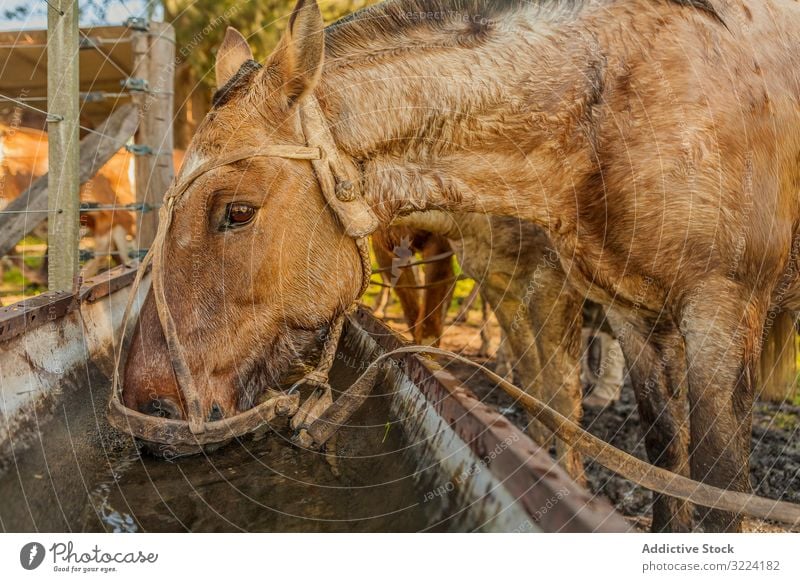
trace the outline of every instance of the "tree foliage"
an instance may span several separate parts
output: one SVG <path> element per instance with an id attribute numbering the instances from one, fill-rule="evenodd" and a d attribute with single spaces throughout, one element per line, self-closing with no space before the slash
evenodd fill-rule
<path id="1" fill-rule="evenodd" d="M 179 64 L 185 63 L 192 69 L 193 77 L 209 88 L 213 85 L 213 67 L 216 49 L 221 42 L 227 26 L 234 26 L 247 37 L 257 60 L 263 60 L 275 46 L 287 22 L 296 0 L 260 0 L 249 2 L 238 0 L 163 0 L 164 20 L 174 26 L 176 34 L 176 51 Z M 374 2 L 376 0 L 321 0 L 320 5 L 327 23 L 333 21 L 344 15 Z"/>
<path id="2" fill-rule="evenodd" d="M 215 85 L 214 62 L 217 47 L 221 44 L 227 26 L 234 26 L 247 38 L 257 60 L 263 61 L 276 45 L 285 27 L 296 0 L 258 0 L 247 2 L 240 0 L 163 0 L 164 21 L 172 24 L 176 34 L 176 74 L 174 127 L 176 148 L 186 148 L 198 122 L 204 117 L 210 106 L 210 98 Z M 376 0 L 320 0 L 319 4 L 326 22 L 331 22 L 351 12 L 376 2 Z"/>

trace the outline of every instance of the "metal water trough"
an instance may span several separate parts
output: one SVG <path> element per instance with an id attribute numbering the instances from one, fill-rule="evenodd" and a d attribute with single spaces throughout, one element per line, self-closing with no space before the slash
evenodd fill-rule
<path id="1" fill-rule="evenodd" d="M 401 531 L 605 532 L 631 529 L 609 504 L 573 483 L 546 453 L 507 420 L 481 402 L 451 374 L 431 360 L 408 354 L 385 363 L 374 396 L 339 436 L 340 454 L 335 472 L 321 455 L 290 447 L 285 426 L 274 426 L 261 442 L 235 442 L 208 456 L 171 462 L 141 457 L 130 438 L 111 429 L 105 419 L 112 351 L 133 271 L 121 267 L 85 284 L 77 294 L 49 294 L 0 310 L 0 529 L 7 531 L 101 531 L 105 530 L 194 531 Z M 380 353 L 402 345 L 403 340 L 363 309 L 352 315 L 341 342 L 334 371 L 344 384 Z M 244 467 L 248 501 L 239 498 L 243 484 L 231 477 L 219 489 L 204 477 L 225 465 L 226 476 Z M 169 506 L 170 491 L 176 501 L 168 519 L 136 504 L 152 497 Z M 247 520 L 237 522 L 234 509 L 252 501 L 257 509 L 246 509 Z M 180 513 L 191 495 L 202 496 L 206 485 L 208 498 Z M 202 513 L 223 512 L 234 507 L 223 523 Z M 349 516 L 365 504 L 370 504 L 370 516 Z M 320 482 L 309 483 L 297 475 L 321 475 Z M 182 479 L 161 481 L 171 471 L 178 471 Z M 403 501 L 395 501 L 401 484 Z"/>

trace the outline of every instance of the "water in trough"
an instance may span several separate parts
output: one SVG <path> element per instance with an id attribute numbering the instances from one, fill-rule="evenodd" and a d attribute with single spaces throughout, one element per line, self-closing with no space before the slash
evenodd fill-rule
<path id="1" fill-rule="evenodd" d="M 429 470 L 417 472 L 416 464 L 405 451 L 400 428 L 393 423 L 388 394 L 371 399 L 352 421 L 355 426 L 340 432 L 338 476 L 321 454 L 298 450 L 288 442 L 288 431 L 270 433 L 260 441 L 235 442 L 209 455 L 188 457 L 169 462 L 138 454 L 129 439 L 108 428 L 103 415 L 108 387 L 106 377 L 92 369 L 84 380 L 65 387 L 64 404 L 41 415 L 52 418 L 38 427 L 36 440 L 19 447 L 0 470 L 0 530 L 7 531 L 358 531 L 408 531 L 448 529 L 446 499 L 426 500 L 425 494 L 435 483 Z M 353 374 L 346 366 L 337 365 L 331 378 L 335 389 L 348 386 Z"/>

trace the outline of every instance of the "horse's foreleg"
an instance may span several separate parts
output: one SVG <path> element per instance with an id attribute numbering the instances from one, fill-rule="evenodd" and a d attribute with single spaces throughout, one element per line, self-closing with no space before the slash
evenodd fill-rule
<path id="1" fill-rule="evenodd" d="M 393 282 L 393 289 L 401 305 L 409 331 L 412 337 L 416 337 L 418 324 L 420 323 L 421 312 L 419 298 L 419 290 L 415 288 L 418 285 L 416 276 L 411 268 L 402 268 L 399 275 Z"/>
<path id="2" fill-rule="evenodd" d="M 453 258 L 448 258 L 424 265 L 424 275 L 426 288 L 423 293 L 423 306 L 421 312 L 421 321 L 417 327 L 415 335 L 415 341 L 420 344 L 438 346 L 443 333 L 445 316 L 451 300 L 454 289 L 454 283 L 450 281 L 454 278 Z M 451 247 L 447 239 L 438 235 L 432 235 L 421 252 L 423 259 L 427 259 L 450 251 Z"/>
<path id="3" fill-rule="evenodd" d="M 489 304 L 485 295 L 481 292 L 481 319 L 479 335 L 480 335 L 480 345 L 477 356 L 485 358 L 489 356 L 489 351 L 491 340 L 488 326 L 489 324 Z M 477 282 L 475 286 L 479 286 Z"/>
<path id="4" fill-rule="evenodd" d="M 594 387 L 590 395 L 583 400 L 588 404 L 605 407 L 619 399 L 624 379 L 624 358 L 621 347 L 617 339 L 602 330 L 583 330 L 589 334 L 584 333 L 584 356 L 582 360 L 582 382 L 587 379 Z M 599 344 L 600 360 L 598 371 L 594 369 L 590 361 L 590 347 Z"/>
<path id="5" fill-rule="evenodd" d="M 560 413 L 577 423 L 581 420 L 581 388 L 579 368 L 580 328 L 581 324 L 580 303 L 570 291 L 564 291 L 561 285 L 548 288 L 555 293 L 538 296 L 526 307 L 502 286 L 492 288 L 487 285 L 481 292 L 487 294 L 507 339 L 507 344 L 513 356 L 512 369 L 525 391 L 549 404 Z M 559 462 L 573 479 L 580 483 L 585 481 L 582 456 L 563 442 L 556 441 L 556 452 Z M 553 440 L 553 434 L 537 421 L 533 420 L 527 429 L 533 439 L 542 446 L 549 447 Z"/>
<path id="6" fill-rule="evenodd" d="M 396 258 L 394 254 L 390 249 L 390 245 L 381 231 L 372 236 L 372 246 L 376 261 L 382 270 L 381 275 L 387 283 L 392 285 L 395 294 L 400 302 L 409 331 L 413 337 L 420 317 L 419 294 L 418 290 L 414 288 L 417 284 L 417 279 L 411 267 L 398 266 L 392 268 Z"/>
<path id="7" fill-rule="evenodd" d="M 650 329 L 642 322 L 634 324 L 624 319 L 610 307 L 607 312 L 621 345 L 635 391 L 643 436 L 649 460 L 655 465 L 685 476 L 689 476 L 688 443 L 688 419 L 687 415 L 682 343 L 678 331 L 671 322 L 663 322 L 655 329 Z M 656 532 L 683 532 L 692 530 L 692 508 L 684 501 L 654 493 L 652 530 Z"/>
<path id="8" fill-rule="evenodd" d="M 755 371 L 759 356 L 765 309 L 754 302 L 737 301 L 735 292 L 728 297 L 716 289 L 707 299 L 699 300 L 683 314 L 681 329 L 685 340 L 688 371 L 691 435 L 690 453 L 692 478 L 721 488 L 743 492 L 750 491 L 749 458 Z M 725 511 L 702 509 L 700 525 L 707 531 L 738 531 L 741 527 L 741 517 Z"/>
<path id="9" fill-rule="evenodd" d="M 515 383 L 514 370 L 514 354 L 506 333 L 501 327 L 501 339 L 496 352 L 495 359 L 495 372 L 502 377 L 511 383 Z"/>
<path id="10" fill-rule="evenodd" d="M 582 420 L 582 384 L 580 378 L 580 365 L 582 314 L 581 310 L 582 300 L 576 292 L 564 284 L 564 275 L 560 269 L 548 269 L 539 273 L 539 290 L 526 302 L 525 317 L 516 316 L 533 330 L 534 342 L 529 348 L 528 360 L 536 361 L 540 367 L 537 389 L 542 400 L 550 402 L 553 408 L 577 424 Z M 559 462 L 578 483 L 585 483 L 583 455 L 562 441 L 556 440 L 556 454 Z M 533 370 L 529 370 L 527 374 L 534 374 Z"/>
<path id="11" fill-rule="evenodd" d="M 389 287 L 381 287 L 373 307 L 372 306 L 373 315 L 379 319 L 384 319 L 387 314 L 387 310 L 390 304 L 391 291 Z M 389 284 L 386 279 L 382 277 L 383 281 L 387 286 Z"/>

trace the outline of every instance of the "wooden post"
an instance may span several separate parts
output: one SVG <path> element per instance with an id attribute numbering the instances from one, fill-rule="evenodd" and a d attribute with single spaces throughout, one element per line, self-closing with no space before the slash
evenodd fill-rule
<path id="1" fill-rule="evenodd" d="M 760 399 L 775 402 L 781 402 L 794 397 L 797 386 L 797 366 L 796 333 L 794 313 L 782 312 L 773 320 L 769 335 L 765 341 L 761 354 L 757 395 Z"/>
<path id="2" fill-rule="evenodd" d="M 174 75 L 175 35 L 171 24 L 150 22 L 148 31 L 131 31 L 134 57 L 133 78 L 147 80 L 148 91 L 136 94 L 134 100 L 140 111 L 140 125 L 135 137 L 137 145 L 152 149 L 152 154 L 135 156 L 135 175 L 136 201 L 153 206 L 161 205 L 164 194 L 173 180 L 173 132 L 172 128 Z M 158 215 L 156 211 L 142 214 L 137 229 L 138 249 L 148 249 L 157 231 Z"/>
<path id="3" fill-rule="evenodd" d="M 48 270 L 49 290 L 54 291 L 67 291 L 72 289 L 79 271 L 79 185 L 78 176 L 79 136 L 79 111 L 78 0 L 51 0 L 48 4 L 47 64 L 48 68 L 47 88 L 49 113 L 62 119 L 48 122 L 48 158 L 49 172 L 53 178 L 48 189 L 48 245 L 49 249 Z"/>

